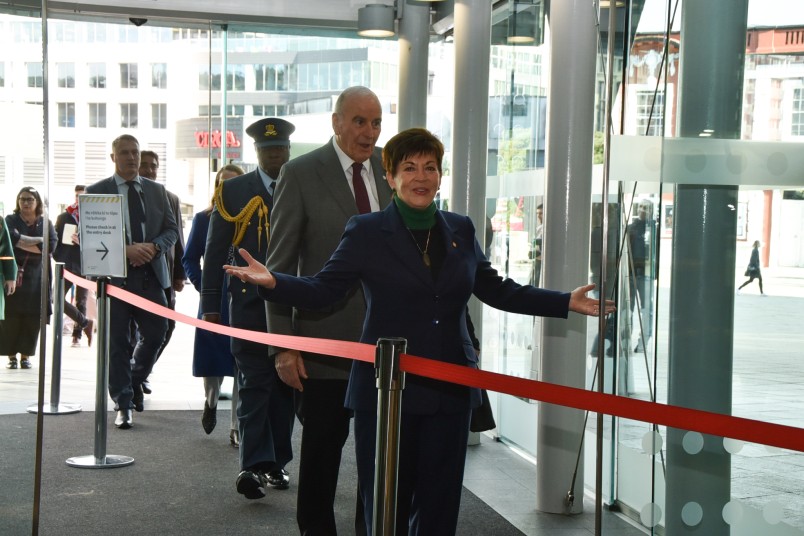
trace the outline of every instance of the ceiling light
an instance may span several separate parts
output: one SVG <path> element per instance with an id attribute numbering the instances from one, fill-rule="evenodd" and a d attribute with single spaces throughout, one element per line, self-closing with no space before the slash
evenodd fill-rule
<path id="1" fill-rule="evenodd" d="M 395 16 L 394 7 L 382 4 L 370 4 L 358 9 L 358 35 L 366 37 L 392 37 L 395 33 Z"/>

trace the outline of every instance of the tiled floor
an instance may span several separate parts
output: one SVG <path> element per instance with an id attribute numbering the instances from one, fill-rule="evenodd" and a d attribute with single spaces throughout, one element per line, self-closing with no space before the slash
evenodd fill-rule
<path id="1" fill-rule="evenodd" d="M 763 300 L 749 292 L 737 297 L 736 323 L 741 310 L 750 312 L 749 328 L 763 335 L 754 342 L 750 333 L 742 332 L 735 336 L 735 345 L 755 344 L 755 352 L 747 359 L 734 359 L 734 415 L 804 427 L 804 360 L 801 353 L 804 341 L 801 321 L 804 304 L 804 270 L 766 276 L 766 289 L 772 296 Z M 584 513 L 576 516 L 545 514 L 535 511 L 535 466 L 533 461 L 483 434 L 480 445 L 469 447 L 465 479 L 465 486 L 528 535 L 588 536 L 595 531 L 594 504 L 590 497 L 584 497 Z M 760 508 L 773 496 L 784 506 L 784 521 L 797 528 L 791 534 L 803 534 L 804 524 L 804 454 L 776 452 L 752 445 L 733 458 L 732 490 L 734 497 Z M 152 377 L 154 394 L 146 397 L 147 410 L 172 409 L 200 411 L 204 406 L 201 380 L 191 376 L 191 353 L 194 328 L 179 324 Z M 86 412 L 95 408 L 95 347 L 71 348 L 65 336 L 61 371 L 60 402 L 79 403 Z M 39 369 L 38 357 L 32 370 L 9 370 L 0 367 L 0 414 L 24 412 L 36 399 Z M 644 528 L 605 510 L 602 525 L 602 535 L 629 536 L 647 533 Z M 194 316 L 198 297 L 192 287 L 180 294 L 177 307 L 180 312 Z M 620 433 L 622 443 L 638 448 L 644 425 L 638 424 L 630 431 L 627 427 Z M 48 351 L 45 401 L 50 405 L 50 355 Z M 48 331 L 48 342 L 52 345 L 53 334 Z"/>

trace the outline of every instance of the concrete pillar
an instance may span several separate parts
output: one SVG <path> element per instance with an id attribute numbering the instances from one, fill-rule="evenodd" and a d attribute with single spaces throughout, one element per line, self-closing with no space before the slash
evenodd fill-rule
<path id="1" fill-rule="evenodd" d="M 485 206 L 488 136 L 488 101 L 491 13 L 491 3 L 487 0 L 456 0 L 454 9 L 455 85 L 453 124 L 453 176 L 449 207 L 450 211 L 470 216 L 477 227 L 479 239 L 483 245 L 483 223 L 485 219 Z"/>
<path id="2" fill-rule="evenodd" d="M 398 127 L 399 131 L 414 127 L 426 127 L 427 103 L 429 35 L 430 20 L 429 5 L 420 4 L 401 3 L 401 18 L 399 22 L 399 86 Z"/>
<path id="3" fill-rule="evenodd" d="M 549 17 L 551 54 L 548 96 L 543 245 L 543 287 L 552 289 L 571 290 L 588 281 L 593 143 L 597 33 L 593 5 L 584 0 L 551 1 Z M 538 412 L 536 509 L 553 513 L 581 513 L 583 508 L 583 455 L 574 488 L 570 489 L 583 433 L 584 413 L 578 410 L 540 403 Z M 585 388 L 586 332 L 587 318 L 571 313 L 569 319 L 543 319 L 542 324 L 541 380 L 573 387 Z M 570 490 L 576 498 L 572 505 L 565 501 Z"/>
<path id="4" fill-rule="evenodd" d="M 491 34 L 491 3 L 487 0 L 455 0 L 454 11 L 455 79 L 453 125 L 452 164 L 452 182 L 448 210 L 469 216 L 475 224 L 477 239 L 485 248 L 486 188 L 488 140 L 488 98 Z M 477 333 L 482 333 L 482 304 L 474 298 L 469 301 L 468 309 Z M 474 435 L 470 438 L 470 445 L 479 442 L 479 438 Z"/>
<path id="5" fill-rule="evenodd" d="M 708 185 L 677 185 L 675 195 L 671 283 L 668 400 L 670 404 L 730 414 L 732 398 L 733 323 L 738 188 L 734 186 Z M 705 132 L 715 138 L 740 139 L 742 96 L 748 0 L 685 0 L 682 13 L 678 135 L 685 138 L 696 138 Z M 728 535 L 730 531 L 722 516 L 722 508 L 730 499 L 730 457 L 723 447 L 722 438 L 706 435 L 701 452 L 686 452 L 682 443 L 687 432 L 679 429 L 668 429 L 665 522 L 666 534 L 687 534 Z M 701 521 L 693 524 L 682 516 L 682 510 L 692 502 L 701 507 L 703 514 Z"/>

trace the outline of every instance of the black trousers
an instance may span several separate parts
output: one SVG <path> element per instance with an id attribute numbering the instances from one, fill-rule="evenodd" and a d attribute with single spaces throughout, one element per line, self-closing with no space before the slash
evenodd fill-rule
<path id="1" fill-rule="evenodd" d="M 110 320 L 109 394 L 115 403 L 116 409 L 132 409 L 133 385 L 139 385 L 150 373 L 158 351 L 163 342 L 167 328 L 167 322 L 165 318 L 112 297 L 110 301 Z M 164 292 L 152 272 L 145 270 L 130 270 L 124 288 L 130 292 L 163 306 L 167 305 Z M 131 327 L 132 320 L 136 323 L 138 335 L 137 340 L 132 340 Z M 133 368 L 130 361 L 132 345 L 135 365 Z"/>
<path id="2" fill-rule="evenodd" d="M 337 535 L 334 511 L 334 504 L 343 447 L 349 435 L 351 412 L 343 406 L 348 380 L 324 380 L 308 379 L 303 382 L 304 390 L 296 393 L 298 414 L 303 426 L 300 459 L 297 504 L 297 520 L 301 534 L 305 536 Z M 355 532 L 358 536 L 366 534 L 362 500 L 356 492 Z"/>
<path id="3" fill-rule="evenodd" d="M 86 288 L 75 286 L 75 304 L 74 306 L 66 296 L 69 291 L 73 286 L 73 283 L 65 279 L 64 283 L 65 289 L 64 311 L 67 316 L 74 321 L 72 336 L 81 339 L 82 329 L 87 326 L 86 309 L 86 305 L 88 297 L 88 292 Z"/>

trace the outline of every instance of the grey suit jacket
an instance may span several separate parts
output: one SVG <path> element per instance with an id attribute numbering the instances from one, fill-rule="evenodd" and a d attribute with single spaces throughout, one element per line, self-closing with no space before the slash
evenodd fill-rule
<path id="1" fill-rule="evenodd" d="M 157 244 L 161 251 L 150 263 L 162 288 L 168 288 L 172 283 L 172 277 L 169 273 L 165 256 L 165 252 L 171 250 L 178 239 L 178 226 L 175 220 L 164 186 L 155 182 L 145 179 L 141 179 L 140 184 L 141 185 L 146 218 L 145 227 L 145 241 Z M 86 194 L 119 194 L 118 189 L 113 176 L 90 185 L 86 190 Z"/>
<path id="2" fill-rule="evenodd" d="M 320 271 L 339 243 L 347 222 L 351 217 L 358 214 L 354 198 L 331 140 L 326 145 L 290 161 L 283 166 L 277 185 L 274 198 L 274 208 L 270 216 L 271 234 L 266 265 L 273 271 L 295 275 L 313 275 Z M 306 311 L 270 303 L 266 304 L 269 333 L 354 341 L 360 341 L 366 306 L 362 290 L 357 284 L 344 300 L 324 310 Z M 314 354 L 304 354 L 308 377 L 320 379 L 347 379 L 352 364 L 349 360 Z M 384 177 L 380 149 L 376 149 L 371 161 L 380 207 L 385 208 L 391 200 L 391 190 Z M 271 354 L 282 349 L 271 347 Z"/>

